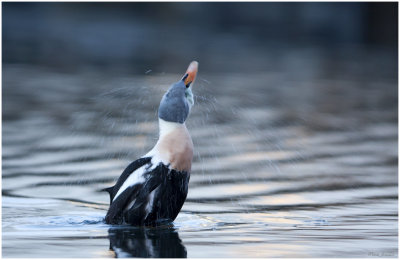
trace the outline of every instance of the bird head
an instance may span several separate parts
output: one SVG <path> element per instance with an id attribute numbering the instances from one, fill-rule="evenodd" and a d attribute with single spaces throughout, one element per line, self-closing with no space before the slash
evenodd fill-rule
<path id="1" fill-rule="evenodd" d="M 186 72 L 181 80 L 173 84 L 164 95 L 160 103 L 158 111 L 158 117 L 164 120 L 169 122 L 173 122 L 183 124 L 186 120 L 189 114 L 190 110 L 194 103 L 193 94 L 191 88 L 191 86 L 195 79 L 197 73 L 198 67 L 198 62 L 194 61 L 190 63 L 190 64 Z"/>

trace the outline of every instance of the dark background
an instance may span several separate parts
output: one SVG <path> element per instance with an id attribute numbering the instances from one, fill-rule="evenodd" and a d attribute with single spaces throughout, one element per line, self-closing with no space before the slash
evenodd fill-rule
<path id="1" fill-rule="evenodd" d="M 263 70 L 273 68 L 275 60 L 288 50 L 297 49 L 320 51 L 327 55 L 353 56 L 358 50 L 383 50 L 397 59 L 397 2 L 376 3 L 218 3 L 108 3 L 3 3 L 3 63 L 25 63 L 51 67 L 57 69 L 78 69 L 84 66 L 91 66 L 128 71 L 141 74 L 149 70 L 156 72 L 175 72 L 192 59 L 200 60 L 202 71 L 230 71 Z"/>

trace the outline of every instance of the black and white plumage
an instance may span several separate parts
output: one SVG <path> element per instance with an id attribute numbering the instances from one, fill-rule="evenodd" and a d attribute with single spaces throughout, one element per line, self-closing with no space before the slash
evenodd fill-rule
<path id="1" fill-rule="evenodd" d="M 190 85 L 194 80 L 197 72 L 198 63 L 192 61 L 183 79 L 172 85 L 162 99 L 158 110 L 160 134 L 158 142 L 150 152 L 130 164 L 123 172 L 114 186 L 104 189 L 110 193 L 110 206 L 105 219 L 106 223 L 111 224 L 152 225 L 157 225 L 174 220 L 180 211 L 187 196 L 193 153 L 193 144 L 185 123 L 193 103 L 193 96 Z"/>

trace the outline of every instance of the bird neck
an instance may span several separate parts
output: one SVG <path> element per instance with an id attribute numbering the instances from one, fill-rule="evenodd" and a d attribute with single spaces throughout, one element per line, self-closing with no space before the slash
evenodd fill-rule
<path id="1" fill-rule="evenodd" d="M 186 128 L 185 124 L 183 123 L 184 124 L 179 123 L 171 122 L 166 121 L 160 118 L 159 119 L 159 139 L 167 135 L 173 131 L 179 128 Z"/>

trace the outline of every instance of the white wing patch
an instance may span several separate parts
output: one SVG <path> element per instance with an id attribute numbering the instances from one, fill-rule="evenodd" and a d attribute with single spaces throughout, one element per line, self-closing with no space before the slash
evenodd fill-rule
<path id="1" fill-rule="evenodd" d="M 158 186 L 157 188 L 152 191 L 149 195 L 148 197 L 148 201 L 145 209 L 146 211 L 146 218 L 149 215 L 153 207 L 154 202 L 154 198 L 155 194 L 159 188 Z"/>
<path id="2" fill-rule="evenodd" d="M 150 168 L 148 163 L 139 168 L 135 171 L 130 174 L 130 175 L 125 181 L 118 191 L 113 200 L 113 201 L 125 190 L 130 187 L 134 185 L 143 183 L 145 182 L 144 173 L 147 172 L 154 170 L 157 166 L 161 163 L 168 165 L 168 162 L 165 162 L 160 155 L 160 154 L 157 149 L 158 148 L 153 148 L 151 151 L 141 158 L 150 157 L 152 157 L 151 162 L 151 166 Z"/>
<path id="3" fill-rule="evenodd" d="M 118 191 L 113 200 L 113 201 L 125 190 L 129 187 L 130 187 L 137 184 L 142 183 L 145 181 L 144 174 L 146 170 L 147 164 L 145 164 L 132 173 L 130 175 L 125 181 Z"/>
<path id="4" fill-rule="evenodd" d="M 134 199 L 125 207 L 124 212 L 128 210 L 133 206 L 136 201 L 136 199 Z"/>

